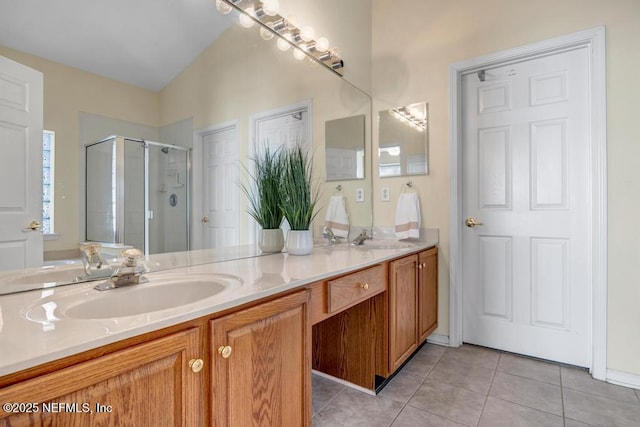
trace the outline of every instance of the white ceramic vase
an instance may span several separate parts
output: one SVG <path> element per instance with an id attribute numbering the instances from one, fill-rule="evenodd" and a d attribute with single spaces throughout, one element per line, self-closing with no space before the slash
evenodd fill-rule
<path id="1" fill-rule="evenodd" d="M 262 229 L 260 235 L 258 245 L 260 249 L 263 253 L 276 253 L 281 252 L 284 246 L 284 238 L 282 229 L 278 228 L 276 229 Z"/>
<path id="2" fill-rule="evenodd" d="M 288 253 L 292 255 L 307 255 L 311 253 L 313 249 L 313 237 L 312 230 L 290 230 L 288 233 L 286 248 Z"/>

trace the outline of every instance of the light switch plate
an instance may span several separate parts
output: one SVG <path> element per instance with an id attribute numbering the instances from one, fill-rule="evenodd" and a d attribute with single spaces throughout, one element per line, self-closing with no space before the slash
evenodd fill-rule
<path id="1" fill-rule="evenodd" d="M 382 187 L 381 190 L 381 201 L 387 202 L 390 201 L 390 194 L 389 187 Z"/>
<path id="2" fill-rule="evenodd" d="M 357 188 L 356 191 L 356 202 L 364 202 L 365 198 L 364 193 L 364 189 L 362 188 Z"/>

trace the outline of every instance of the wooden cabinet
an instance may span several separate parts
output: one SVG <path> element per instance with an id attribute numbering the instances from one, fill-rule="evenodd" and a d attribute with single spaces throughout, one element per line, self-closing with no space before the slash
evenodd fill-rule
<path id="1" fill-rule="evenodd" d="M 35 425 L 62 426 L 120 426 L 124 425 L 187 426 L 204 425 L 201 392 L 203 388 L 204 372 L 194 372 L 189 362 L 200 358 L 200 328 L 192 328 L 125 349 L 109 354 L 0 389 L 0 402 L 11 402 L 22 403 L 23 407 L 16 407 L 16 413 L 0 412 L 0 426 Z M 197 368 L 199 363 L 191 363 Z"/>
<path id="2" fill-rule="evenodd" d="M 417 277 L 418 255 L 412 255 L 391 262 L 389 268 L 389 367 L 391 373 L 399 368 L 417 348 Z"/>
<path id="3" fill-rule="evenodd" d="M 422 252 L 418 256 L 418 344 L 422 343 L 437 328 L 438 284 L 437 248 L 432 248 Z"/>
<path id="4" fill-rule="evenodd" d="M 212 410 L 215 426 L 311 426 L 311 331 L 308 306 L 310 291 L 303 291 L 227 315 L 210 322 L 211 331 Z"/>
<path id="5" fill-rule="evenodd" d="M 413 353 L 417 348 L 437 327 L 437 247 L 396 260 L 390 262 L 389 269 L 389 374 L 395 372 Z"/>

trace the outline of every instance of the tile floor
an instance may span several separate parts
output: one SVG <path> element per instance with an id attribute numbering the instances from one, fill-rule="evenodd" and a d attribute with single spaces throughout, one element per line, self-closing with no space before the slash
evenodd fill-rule
<path id="1" fill-rule="evenodd" d="M 591 426 L 614 427 L 640 427 L 640 391 L 593 380 L 586 371 L 516 356 L 475 346 L 465 345 L 456 349 L 427 344 L 418 352 L 377 396 L 369 395 L 318 376 L 313 375 L 313 427 L 334 426 L 423 426 L 540 427 L 549 426 L 570 427 Z"/>

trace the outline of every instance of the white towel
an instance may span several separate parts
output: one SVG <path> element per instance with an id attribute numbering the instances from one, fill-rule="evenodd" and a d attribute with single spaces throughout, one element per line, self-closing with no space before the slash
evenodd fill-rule
<path id="1" fill-rule="evenodd" d="M 325 229 L 331 229 L 335 236 L 347 238 L 349 233 L 349 219 L 346 207 L 345 197 L 342 195 L 333 195 L 330 199 L 325 218 Z"/>
<path id="2" fill-rule="evenodd" d="M 395 229 L 396 235 L 398 239 L 415 238 L 419 238 L 421 217 L 420 212 L 420 205 L 417 193 L 401 193 L 399 197 L 396 210 Z"/>

